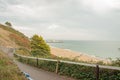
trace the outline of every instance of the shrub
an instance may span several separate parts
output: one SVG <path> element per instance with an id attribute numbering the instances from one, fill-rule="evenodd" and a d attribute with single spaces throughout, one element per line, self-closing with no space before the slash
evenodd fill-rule
<path id="1" fill-rule="evenodd" d="M 95 67 L 91 67 L 79 65 L 74 64 L 60 63 L 59 64 L 58 74 L 67 76 L 72 77 L 78 80 L 94 80 L 96 79 L 96 75 L 95 71 L 96 73 L 96 69 Z M 46 70 L 50 71 L 55 72 L 56 68 L 56 62 L 47 61 L 43 61 L 39 60 L 38 62 L 38 66 L 36 61 L 38 60 L 29 59 L 29 63 L 27 62 L 28 60 L 27 58 L 21 58 L 23 57 L 19 58 L 19 60 L 26 63 L 31 65 L 36 66 L 45 70 Z M 100 68 L 100 74 L 99 72 L 100 76 L 100 80 L 120 80 L 120 71 L 116 70 L 104 69 Z M 23 61 L 24 60 L 25 60 L 27 61 Z"/>
<path id="2" fill-rule="evenodd" d="M 41 36 L 35 35 L 31 38 L 31 52 L 33 56 L 39 56 L 37 57 L 44 56 L 49 56 L 50 54 L 50 49 L 49 45 L 46 44 L 46 43 Z"/>

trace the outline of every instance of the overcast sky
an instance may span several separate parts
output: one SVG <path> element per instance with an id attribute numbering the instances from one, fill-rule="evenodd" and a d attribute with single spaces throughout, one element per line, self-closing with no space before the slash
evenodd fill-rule
<path id="1" fill-rule="evenodd" d="M 12 23 L 14 28 L 22 32 L 28 36 L 30 37 L 34 34 L 38 34 L 43 36 L 46 39 L 61 39 L 84 40 L 120 40 L 120 0 L 0 0 L 0 23 L 4 23 L 7 21 L 11 22 Z"/>

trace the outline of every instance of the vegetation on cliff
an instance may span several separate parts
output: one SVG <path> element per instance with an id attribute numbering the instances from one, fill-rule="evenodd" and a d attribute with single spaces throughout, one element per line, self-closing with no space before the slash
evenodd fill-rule
<path id="1" fill-rule="evenodd" d="M 22 33 L 18 31 L 13 28 L 6 25 L 0 24 L 0 35 L 1 33 L 0 37 L 1 35 L 0 40 L 0 45 L 8 46 L 13 47 L 21 47 L 28 48 L 29 50 L 30 46 L 30 42 L 28 38 L 29 37 L 27 37 Z M 10 24 L 12 25 L 11 22 Z M 7 22 L 7 24 L 8 24 L 8 23 Z"/>
<path id="2" fill-rule="evenodd" d="M 0 80 L 26 80 L 26 79 L 22 74 L 18 68 L 14 63 L 12 60 L 13 59 L 11 59 L 4 53 L 0 50 Z"/>
<path id="3" fill-rule="evenodd" d="M 43 38 L 41 37 L 43 36 L 33 35 L 33 37 L 31 39 L 31 54 L 34 56 L 42 57 L 41 56 L 43 57 L 51 55 L 50 54 L 50 49 L 49 45 L 47 45 Z"/>

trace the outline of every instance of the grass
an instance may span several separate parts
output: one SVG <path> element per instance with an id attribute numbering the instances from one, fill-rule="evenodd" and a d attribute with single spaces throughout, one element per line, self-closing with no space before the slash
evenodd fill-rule
<path id="1" fill-rule="evenodd" d="M 18 46 L 23 47 L 30 49 L 30 42 L 28 38 L 29 37 L 27 37 L 22 33 L 18 31 L 11 27 L 10 27 L 0 24 L 0 28 L 1 28 L 11 33 L 8 34 L 10 35 L 6 37 L 9 37 L 11 41 L 15 42 Z M 3 38 L 5 37 L 4 35 Z M 0 37 L 2 37 L 1 35 Z M 1 34 L 2 34 L 2 33 L 1 32 Z"/>
<path id="2" fill-rule="evenodd" d="M 26 48 L 30 48 L 30 40 L 29 42 L 28 38 L 22 37 L 14 33 L 13 33 L 9 35 L 10 39 L 16 43 L 18 45 Z"/>
<path id="3" fill-rule="evenodd" d="M 31 54 L 29 50 L 25 48 L 20 48 L 16 50 L 16 53 L 21 55 L 30 56 L 31 56 Z"/>
<path id="4" fill-rule="evenodd" d="M 22 74 L 18 68 L 13 62 L 12 59 L 9 58 L 6 54 L 1 51 L 0 52 L 0 80 L 26 80 L 26 79 Z"/>
<path id="5" fill-rule="evenodd" d="M 11 27 L 10 27 L 0 24 L 0 28 L 1 28 L 8 31 L 18 35 L 22 37 L 26 37 L 27 38 L 25 35 L 20 32 L 16 30 Z"/>
<path id="6" fill-rule="evenodd" d="M 0 37 L 3 37 L 1 35 L 0 33 Z"/>

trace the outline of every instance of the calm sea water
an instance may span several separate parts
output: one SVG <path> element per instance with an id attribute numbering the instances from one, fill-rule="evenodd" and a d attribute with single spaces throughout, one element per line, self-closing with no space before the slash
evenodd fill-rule
<path id="1" fill-rule="evenodd" d="M 65 49 L 69 49 L 73 51 L 81 52 L 89 55 L 93 55 L 97 57 L 104 58 L 113 58 L 114 59 L 120 57 L 120 48 L 119 50 L 120 46 L 120 41 L 78 41 L 68 40 L 64 40 L 63 43 L 49 43 L 49 45 L 60 48 Z"/>

